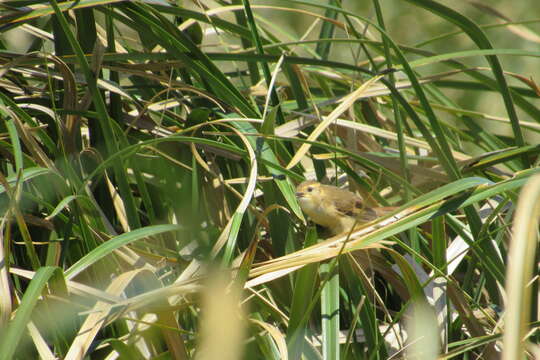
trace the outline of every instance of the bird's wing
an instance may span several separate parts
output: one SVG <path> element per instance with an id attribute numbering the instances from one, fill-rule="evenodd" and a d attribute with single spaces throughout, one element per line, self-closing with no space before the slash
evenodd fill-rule
<path id="1" fill-rule="evenodd" d="M 345 191 L 335 198 L 334 203 L 336 209 L 341 215 L 356 218 L 362 211 L 364 207 L 363 200 L 358 196 L 353 193 L 348 191 Z"/>
<path id="2" fill-rule="evenodd" d="M 376 208 L 365 207 L 357 216 L 357 218 L 362 222 L 369 222 L 389 214 L 397 209 L 397 207 L 374 207 Z"/>

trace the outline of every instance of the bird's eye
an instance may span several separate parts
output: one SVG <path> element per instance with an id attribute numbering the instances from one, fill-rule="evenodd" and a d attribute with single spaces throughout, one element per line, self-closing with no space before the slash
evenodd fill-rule
<path id="1" fill-rule="evenodd" d="M 313 187 L 308 187 L 307 190 L 308 192 L 312 192 L 313 191 Z"/>

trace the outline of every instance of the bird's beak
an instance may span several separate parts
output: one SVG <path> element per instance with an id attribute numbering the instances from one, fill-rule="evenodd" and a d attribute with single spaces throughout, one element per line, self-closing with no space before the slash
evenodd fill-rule
<path id="1" fill-rule="evenodd" d="M 297 198 L 301 198 L 304 197 L 304 193 L 302 192 L 296 192 L 295 194 Z"/>

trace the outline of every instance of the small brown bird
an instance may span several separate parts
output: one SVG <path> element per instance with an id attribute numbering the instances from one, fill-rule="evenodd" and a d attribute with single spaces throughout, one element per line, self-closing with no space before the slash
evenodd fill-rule
<path id="1" fill-rule="evenodd" d="M 324 185 L 316 181 L 305 181 L 298 185 L 296 189 L 296 194 L 299 204 L 302 209 L 311 219 L 315 223 L 329 229 L 332 235 L 350 231 L 353 226 L 362 224 L 376 219 L 394 210 L 394 207 L 365 207 L 362 197 L 352 192 L 329 185 Z"/>

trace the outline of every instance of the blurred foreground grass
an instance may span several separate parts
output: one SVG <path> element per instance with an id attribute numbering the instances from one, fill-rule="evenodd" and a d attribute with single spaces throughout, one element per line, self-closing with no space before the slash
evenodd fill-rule
<path id="1" fill-rule="evenodd" d="M 536 84 L 540 38 L 533 8 L 499 4 L 436 2 L 425 0 L 366 2 L 360 5 L 331 1 L 233 2 L 167 3 L 81 0 L 61 3 L 7 1 L 0 6 L 0 160 L 0 267 L 0 359 L 28 358 L 279 359 L 497 358 L 512 359 L 538 355 L 538 297 L 536 249 L 539 211 L 539 91 Z M 308 177 L 348 187 L 362 195 L 369 206 L 398 206 L 396 213 L 349 234 L 324 240 L 304 218 L 295 199 L 294 186 Z"/>

